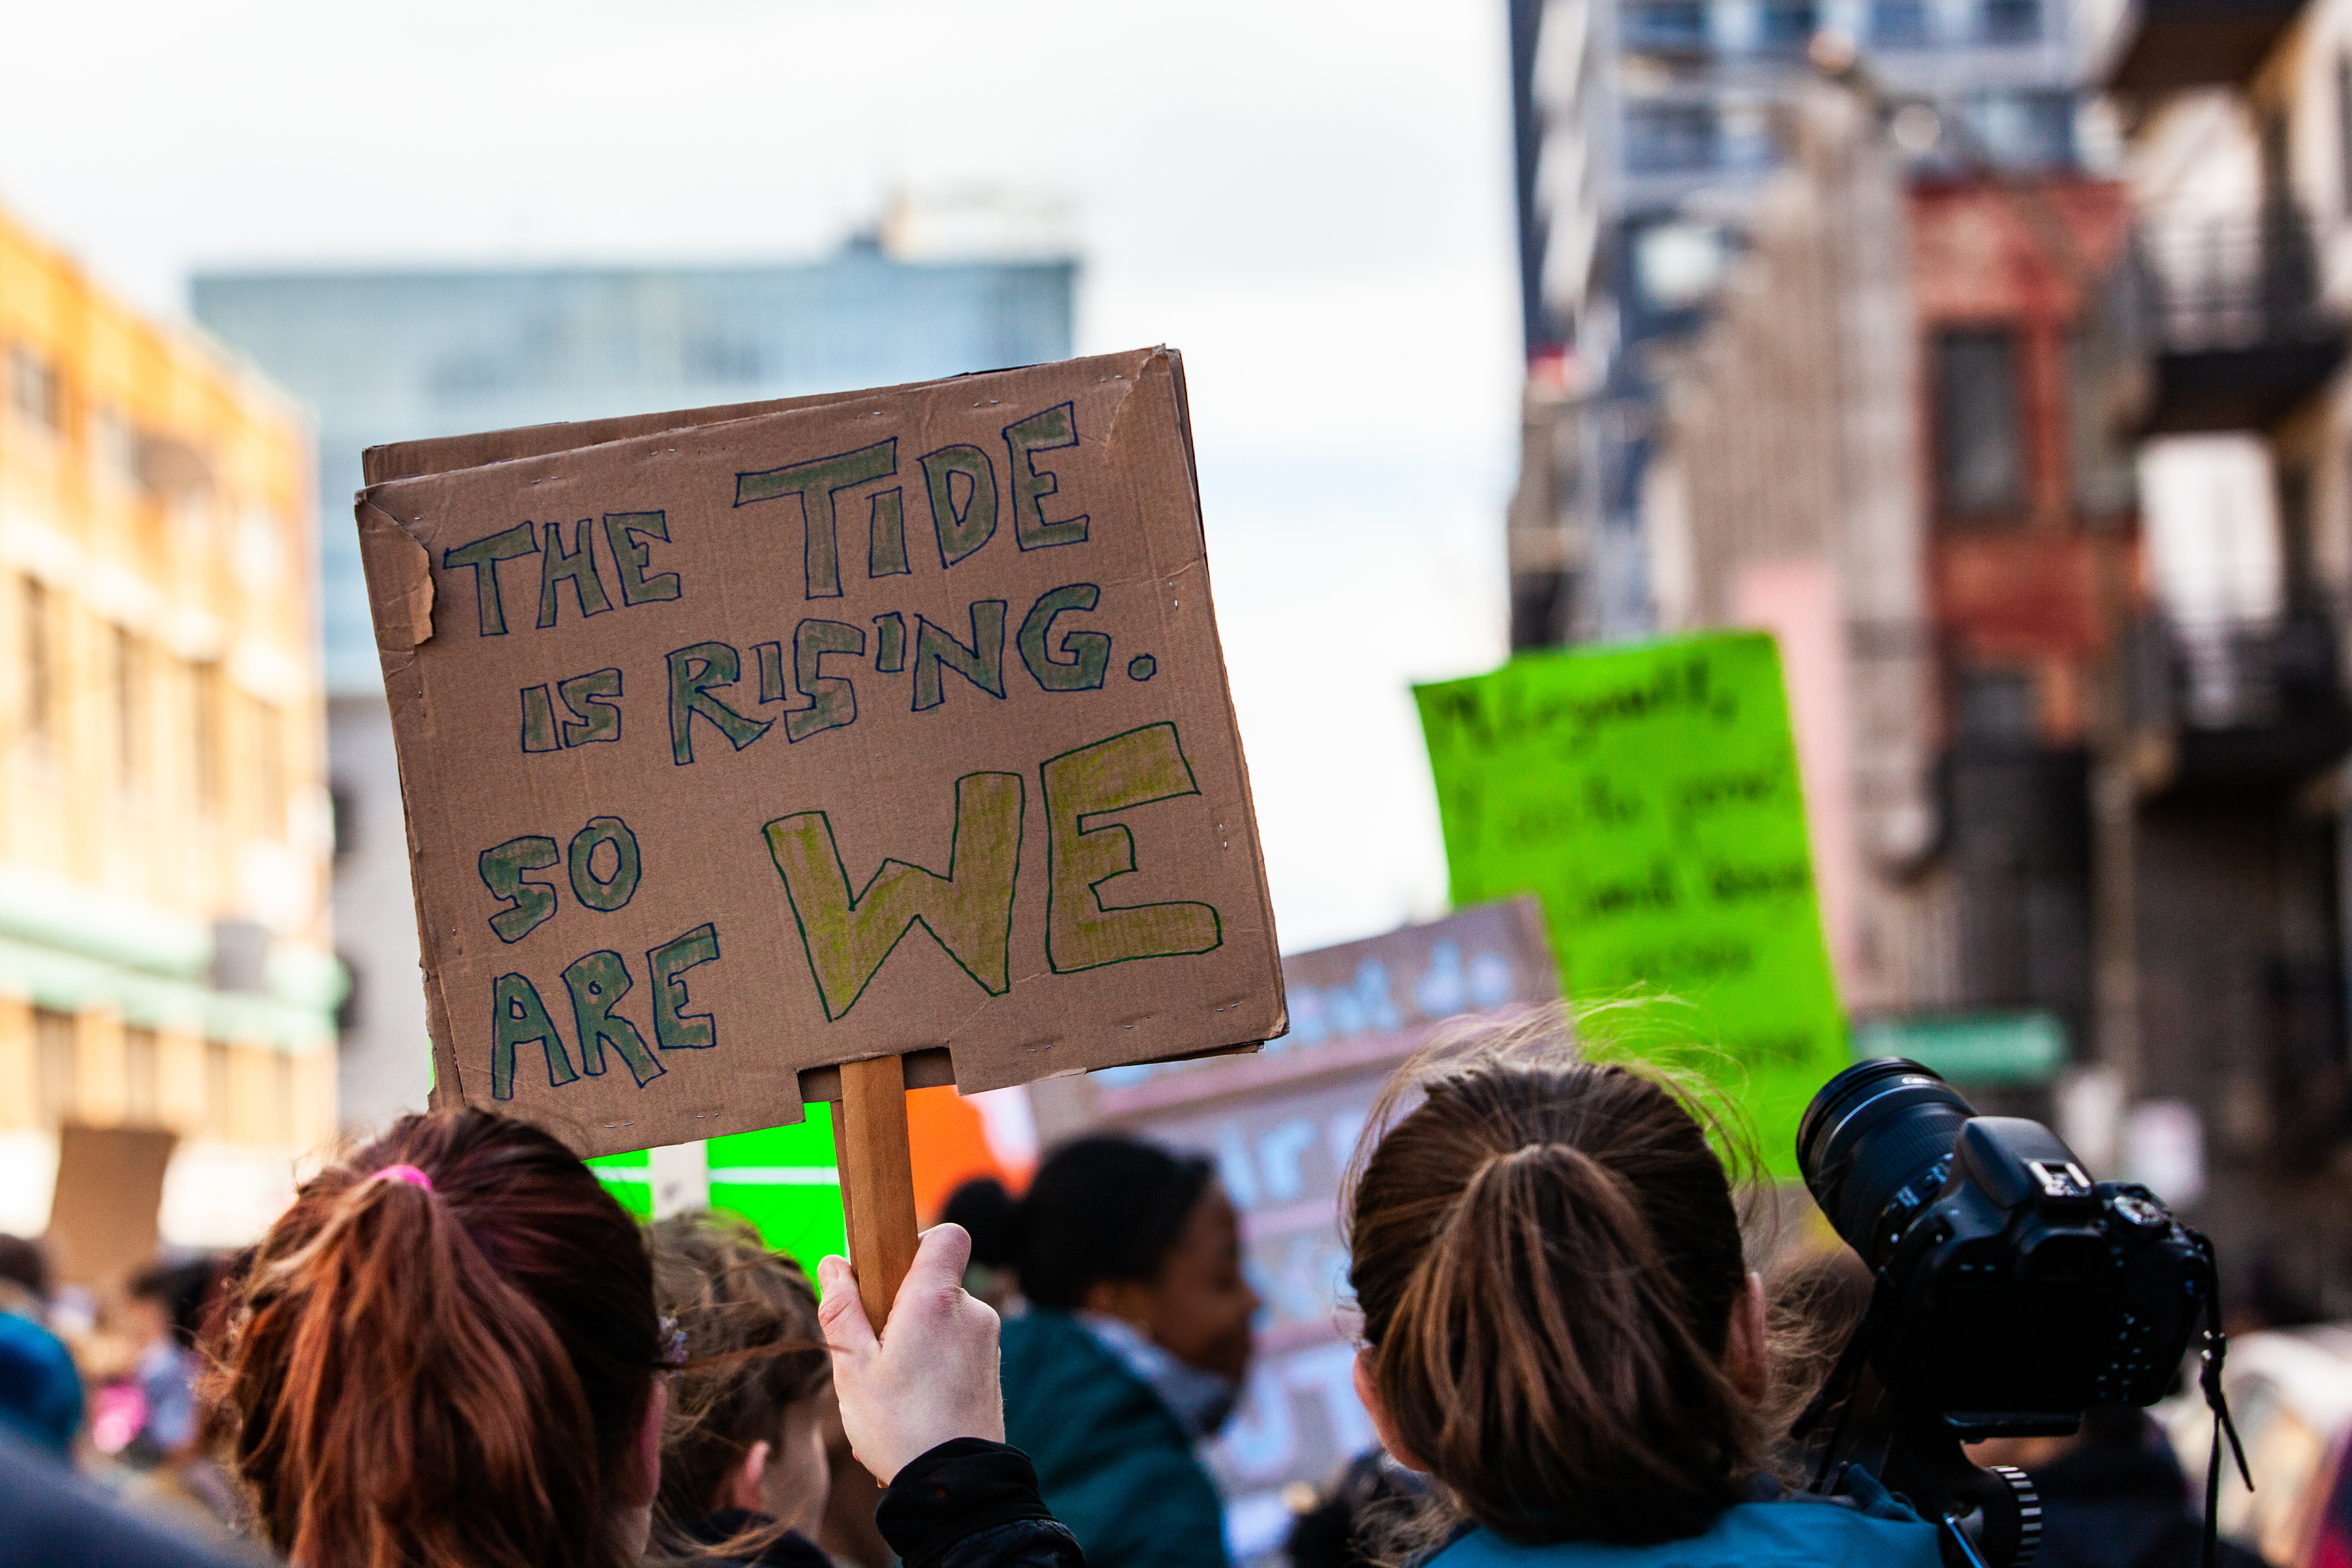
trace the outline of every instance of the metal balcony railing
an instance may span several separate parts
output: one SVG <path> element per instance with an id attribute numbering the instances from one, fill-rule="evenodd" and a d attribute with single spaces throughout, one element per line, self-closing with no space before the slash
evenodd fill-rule
<path id="1" fill-rule="evenodd" d="M 2159 616 L 2144 619 L 2134 628 L 2130 704 L 2136 729 L 2169 733 L 2178 742 L 2174 782 L 2195 789 L 2271 788 L 2293 784 L 2343 757 L 2352 747 L 2352 710 L 2341 669 L 2335 620 L 2317 606 L 2273 618 L 2182 624 Z"/>
<path id="2" fill-rule="evenodd" d="M 2341 333 L 2321 307 L 2315 249 L 2309 220 L 2289 203 L 2274 202 L 2258 215 L 2221 219 L 2156 220 L 2143 226 L 2137 244 L 2150 283 L 2158 346 L 2171 353 L 2237 350 L 2316 341 Z"/>

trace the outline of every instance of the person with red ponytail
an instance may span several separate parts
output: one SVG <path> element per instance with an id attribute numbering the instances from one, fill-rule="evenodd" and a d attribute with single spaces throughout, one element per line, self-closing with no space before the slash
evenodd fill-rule
<path id="1" fill-rule="evenodd" d="M 214 1391 L 232 1418 L 237 1469 L 252 1493 L 257 1532 L 299 1568 L 625 1568 L 640 1560 L 660 1479 L 659 1436 L 678 1336 L 657 1318 L 651 1261 L 640 1229 L 583 1163 L 543 1130 L 488 1111 L 472 1109 L 405 1117 L 384 1137 L 310 1180 L 247 1262 L 218 1345 Z M 1084 1568 L 1075 1542 L 1044 1508 L 1027 1459 L 1003 1444 L 994 1312 L 960 1289 L 970 1238 L 950 1225 L 927 1234 L 881 1340 L 867 1323 L 846 1261 L 825 1260 L 823 1315 L 846 1429 L 863 1463 L 887 1484 L 877 1521 L 908 1568 Z"/>

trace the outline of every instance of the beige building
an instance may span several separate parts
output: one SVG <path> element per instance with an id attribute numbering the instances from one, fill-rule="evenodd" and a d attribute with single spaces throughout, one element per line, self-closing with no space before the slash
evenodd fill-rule
<path id="1" fill-rule="evenodd" d="M 159 1127 L 176 1134 L 160 1218 L 164 1242 L 209 1247 L 247 1240 L 289 1195 L 296 1159 L 333 1134 L 335 1007 L 343 982 L 331 947 L 326 887 L 333 826 L 323 784 L 310 431 L 291 401 L 215 346 L 138 316 L 9 216 L 0 212 L 0 1230 L 36 1235 L 48 1226 L 61 1124 Z"/>

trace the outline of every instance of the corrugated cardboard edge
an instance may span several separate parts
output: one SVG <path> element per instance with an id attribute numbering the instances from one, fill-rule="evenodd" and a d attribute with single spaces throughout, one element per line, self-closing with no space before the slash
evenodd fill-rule
<path id="1" fill-rule="evenodd" d="M 422 708 L 422 678 L 415 667 L 415 648 L 432 637 L 435 592 L 429 552 L 392 514 L 374 503 L 373 489 L 355 497 L 354 507 L 388 704 L 394 710 Z M 420 971 L 434 1068 L 430 1104 L 436 1109 L 462 1105 L 460 1069 L 446 997 L 429 971 Z M 429 950 L 420 868 L 423 851 L 410 811 L 405 758 L 395 746 L 414 903 L 416 913 L 420 952 Z"/>
<path id="2" fill-rule="evenodd" d="M 648 436 L 856 400 L 900 395 L 971 377 L 1034 367 L 1015 366 L 880 387 L 571 422 L 560 422 L 455 437 L 415 439 L 371 447 L 362 453 L 363 479 L 372 487 L 397 478 L 413 478 L 561 453 Z"/>
<path id="3" fill-rule="evenodd" d="M 1199 572 L 1211 605 L 1215 605 L 1215 592 L 1210 577 L 1204 514 L 1201 500 L 1186 381 L 1181 352 L 1163 344 L 1150 351 L 1141 375 L 1164 374 L 1171 379 L 1181 446 L 1192 495 L 1192 520 L 1199 548 Z M 1256 879 L 1262 916 L 1271 948 L 1279 953 L 1280 944 L 1265 860 L 1262 835 L 1255 808 L 1241 723 L 1231 696 L 1232 685 L 1229 672 L 1222 683 L 1243 807 L 1257 842 L 1259 874 Z M 1279 961 L 1271 978 L 1277 1003 L 1276 1015 L 1265 1038 L 1277 1038 L 1288 1033 L 1287 997 Z M 1229 671 L 1219 625 L 1213 615 L 1210 626 L 1220 671 Z M 1200 1055 L 1222 1054 L 1206 1050 Z"/>

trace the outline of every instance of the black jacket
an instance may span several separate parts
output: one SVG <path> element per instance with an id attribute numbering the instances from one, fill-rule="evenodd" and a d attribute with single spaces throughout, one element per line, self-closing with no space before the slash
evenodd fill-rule
<path id="1" fill-rule="evenodd" d="M 876 1523 L 905 1568 L 1086 1568 L 1075 1537 L 1045 1510 L 1032 1462 L 1018 1449 L 974 1437 L 942 1444 L 907 1465 L 880 1497 Z M 696 1560 L 706 1568 L 834 1568 L 822 1548 L 795 1532 L 785 1532 L 753 1560 L 713 1556 Z M 686 1533 L 714 1547 L 767 1522 L 761 1514 L 728 1510 L 688 1525 Z"/>
<path id="2" fill-rule="evenodd" d="M 1034 1466 L 1020 1449 L 976 1438 L 958 1438 L 933 1448 L 904 1467 L 885 1491 L 877 1513 L 877 1527 L 906 1568 L 1085 1568 L 1085 1560 L 1075 1537 L 1045 1509 Z"/>

